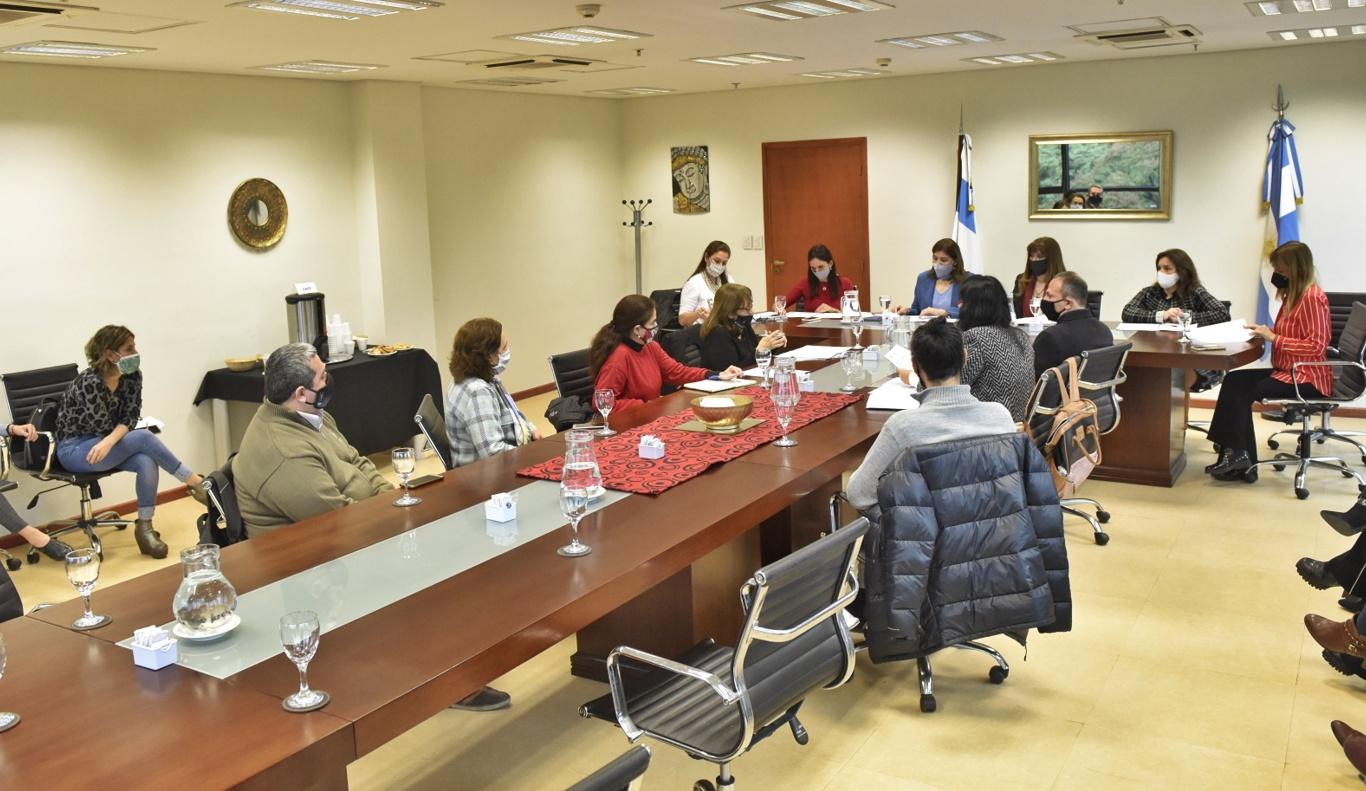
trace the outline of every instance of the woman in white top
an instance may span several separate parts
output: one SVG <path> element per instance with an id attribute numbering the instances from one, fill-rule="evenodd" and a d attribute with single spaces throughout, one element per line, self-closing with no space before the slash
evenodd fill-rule
<path id="1" fill-rule="evenodd" d="M 731 254 L 729 246 L 724 242 L 718 240 L 710 243 L 705 249 L 701 259 L 694 272 L 682 288 L 679 317 L 680 326 L 685 327 L 702 322 L 708 315 L 715 292 L 723 285 L 732 282 L 725 271 Z"/>

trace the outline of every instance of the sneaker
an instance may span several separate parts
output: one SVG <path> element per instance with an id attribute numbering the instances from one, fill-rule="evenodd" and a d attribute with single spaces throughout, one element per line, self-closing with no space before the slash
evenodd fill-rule
<path id="1" fill-rule="evenodd" d="M 449 708 L 459 710 L 480 712 L 491 711 L 510 707 L 511 701 L 508 693 L 489 687 L 484 687 L 462 700 L 452 704 Z"/>

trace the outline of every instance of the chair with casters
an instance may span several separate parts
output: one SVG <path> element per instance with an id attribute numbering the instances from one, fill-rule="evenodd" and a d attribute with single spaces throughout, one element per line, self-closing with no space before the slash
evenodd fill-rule
<path id="1" fill-rule="evenodd" d="M 17 484 L 9 479 L 10 469 L 10 450 L 8 441 L 0 441 L 0 496 L 18 488 Z M 18 571 L 22 566 L 22 561 L 14 557 L 6 550 L 0 547 L 0 558 L 4 558 L 4 565 L 11 571 Z"/>
<path id="2" fill-rule="evenodd" d="M 96 529 L 107 526 L 122 530 L 132 523 L 113 512 L 95 512 L 93 503 L 102 496 L 100 481 L 121 471 L 116 469 L 97 473 L 74 473 L 63 468 L 56 456 L 56 424 L 61 401 L 68 384 L 76 378 L 79 369 L 74 363 L 41 369 L 0 375 L 11 410 L 12 420 L 17 423 L 33 423 L 39 432 L 39 439 L 31 442 L 16 442 L 15 464 L 39 481 L 58 483 L 53 487 L 39 492 L 28 502 L 28 508 L 34 508 L 42 495 L 69 486 L 77 488 L 80 493 L 80 515 L 77 519 L 56 521 L 49 524 L 47 532 L 54 537 L 73 531 L 82 532 L 102 558 L 102 548 Z M 37 562 L 40 552 L 31 548 L 26 556 L 30 563 Z"/>
<path id="3" fill-rule="evenodd" d="M 1088 291 L 1087 308 L 1095 319 L 1100 320 L 1101 316 L 1101 306 L 1103 298 L 1103 291 L 1095 290 Z"/>
<path id="4" fill-rule="evenodd" d="M 200 543 L 209 543 L 224 547 L 249 539 L 238 506 L 232 464 L 236 454 L 232 454 L 222 467 L 205 475 L 204 488 L 209 503 L 204 514 L 197 521 Z"/>
<path id="5" fill-rule="evenodd" d="M 645 745 L 637 745 L 572 786 L 566 791 L 640 791 L 642 777 L 648 768 L 651 756 L 650 748 Z"/>
<path id="6" fill-rule="evenodd" d="M 435 451 L 445 470 L 453 469 L 452 455 L 443 415 L 437 408 L 430 393 L 424 395 L 414 418 L 415 422 L 420 432 Z"/>
<path id="7" fill-rule="evenodd" d="M 1273 459 L 1257 461 L 1257 466 L 1269 464 L 1277 471 L 1283 471 L 1289 463 L 1297 463 L 1297 470 L 1294 480 L 1294 492 L 1299 499 L 1308 499 L 1307 474 L 1312 465 L 1338 470 L 1344 477 L 1355 478 L 1362 491 L 1366 491 L 1366 482 L 1341 457 L 1313 456 L 1313 445 L 1335 440 L 1349 444 L 1356 450 L 1362 463 L 1366 465 L 1366 446 L 1331 427 L 1330 419 L 1332 412 L 1342 405 L 1354 401 L 1366 392 L 1366 303 L 1356 302 L 1341 333 L 1338 347 L 1329 349 L 1326 361 L 1293 363 L 1292 373 L 1297 374 L 1309 367 L 1328 367 L 1335 372 L 1333 392 L 1325 397 L 1310 398 L 1302 394 L 1296 383 L 1294 399 L 1263 400 L 1263 404 L 1283 408 L 1286 422 L 1299 421 L 1301 427 L 1277 432 L 1268 439 L 1268 446 L 1275 451 L 1280 447 L 1277 437 L 1283 434 L 1296 435 L 1296 453 L 1277 452 Z M 1321 419 L 1317 428 L 1310 423 L 1316 414 Z"/>
<path id="8" fill-rule="evenodd" d="M 1329 304 L 1331 336 L 1328 346 L 1335 348 L 1339 346 L 1341 335 L 1351 314 L 1352 305 L 1356 302 L 1366 303 L 1366 292 L 1325 292 Z M 1262 410 L 1261 415 L 1263 419 L 1274 422 L 1293 422 L 1286 419 L 1284 410 Z M 1341 436 L 1366 436 L 1364 432 L 1349 431 L 1340 433 Z"/>
<path id="9" fill-rule="evenodd" d="M 810 738 L 796 716 L 803 700 L 818 688 L 834 689 L 848 681 L 854 670 L 854 644 L 842 615 L 859 590 L 853 567 L 870 522 L 862 517 L 758 571 L 740 589 L 745 618 L 734 648 L 705 641 L 675 660 L 627 647 L 614 648 L 606 660 L 611 693 L 581 706 L 580 715 L 615 721 L 633 743 L 646 736 L 680 748 L 690 756 L 719 765 L 716 784 L 699 779 L 694 791 L 734 791 L 731 763 L 758 742 L 786 726 L 800 745 Z M 648 671 L 625 684 L 621 666 Z"/>
<path id="10" fill-rule="evenodd" d="M 660 333 L 665 334 L 677 331 L 681 328 L 679 321 L 679 315 L 681 307 L 681 288 L 661 289 L 650 292 L 650 297 L 656 307 L 656 317 Z"/>

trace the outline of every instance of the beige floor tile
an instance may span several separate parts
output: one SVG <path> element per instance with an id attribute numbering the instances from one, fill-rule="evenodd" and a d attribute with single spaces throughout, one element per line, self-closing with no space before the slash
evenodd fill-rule
<path id="1" fill-rule="evenodd" d="M 1201 611 L 1199 601 L 1188 607 L 1175 607 L 1167 603 L 1153 601 L 1147 605 L 1123 646 L 1122 652 L 1126 657 L 1139 660 L 1155 670 L 1171 670 L 1179 672 L 1192 668 L 1262 679 L 1282 684 L 1294 684 L 1299 671 L 1300 643 L 1304 630 L 1301 624 L 1291 619 L 1274 619 L 1250 612 L 1238 614 Z"/>
<path id="2" fill-rule="evenodd" d="M 940 791 L 939 787 L 916 781 L 883 774 L 856 767 L 846 766 L 840 770 L 837 777 L 825 786 L 825 791 L 845 791 L 849 789 L 859 789 L 859 791 Z"/>
<path id="3" fill-rule="evenodd" d="M 1150 598 L 1150 602 L 1173 608 L 1197 607 L 1206 612 L 1240 615 L 1255 613 L 1263 617 L 1292 622 L 1302 618 L 1309 601 L 1311 589 L 1303 583 L 1291 568 L 1285 571 L 1270 571 L 1250 566 L 1229 564 L 1216 565 L 1185 557 L 1173 556 L 1167 560 Z"/>
<path id="4" fill-rule="evenodd" d="M 1161 730 L 1136 723 L 1132 727 L 1088 723 L 1075 741 L 1066 771 L 1083 770 L 1121 778 L 1137 784 L 1118 788 L 1139 787 L 1146 789 L 1238 789 L 1242 791 L 1280 789 L 1283 762 L 1234 753 L 1158 735 Z"/>
<path id="5" fill-rule="evenodd" d="M 1053 787 L 1053 791 L 1143 791 L 1153 786 L 1139 781 L 1108 774 L 1083 767 L 1073 766 L 1069 764 L 1059 776 Z"/>
<path id="6" fill-rule="evenodd" d="M 1361 791 L 1362 781 L 1351 765 L 1339 752 L 1335 760 L 1323 765 L 1306 765 L 1291 763 L 1286 765 L 1282 779 L 1281 790 L 1286 791 L 1303 791 L 1307 789 L 1318 791 Z"/>

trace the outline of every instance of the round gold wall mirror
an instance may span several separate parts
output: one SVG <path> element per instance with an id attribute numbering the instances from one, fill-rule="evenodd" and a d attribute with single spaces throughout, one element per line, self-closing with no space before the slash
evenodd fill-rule
<path id="1" fill-rule="evenodd" d="M 234 191 L 230 199 L 228 210 L 228 222 L 233 233 L 240 242 L 252 248 L 260 250 L 270 249 L 282 239 L 288 222 L 288 208 L 284 195 L 274 183 L 266 179 L 254 178 L 241 183 Z"/>

